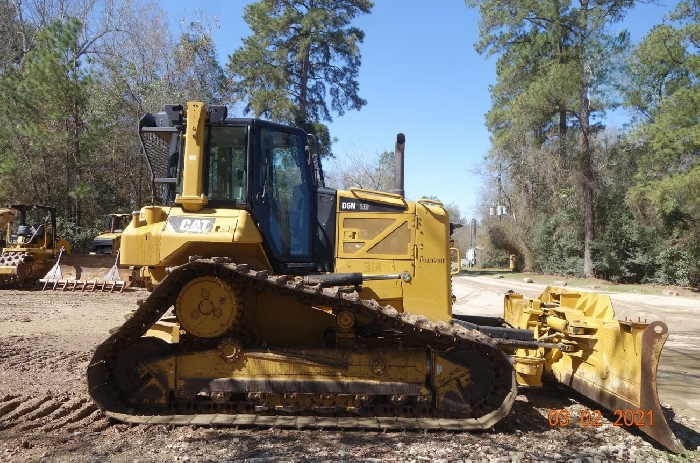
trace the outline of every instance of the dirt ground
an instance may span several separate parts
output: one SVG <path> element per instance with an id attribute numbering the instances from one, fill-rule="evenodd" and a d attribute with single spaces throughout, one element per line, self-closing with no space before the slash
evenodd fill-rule
<path id="1" fill-rule="evenodd" d="M 143 290 L 132 289 L 120 294 L 17 291 L 0 291 L 0 461 L 103 461 L 107 462 L 164 461 L 398 461 L 668 461 L 700 459 L 700 398 L 696 391 L 700 390 L 700 297 L 657 297 L 633 294 L 612 294 L 618 316 L 666 321 L 671 333 L 663 352 L 659 372 L 659 395 L 672 428 L 690 452 L 682 457 L 668 453 L 643 434 L 613 426 L 606 415 L 601 428 L 575 426 L 554 428 L 547 424 L 548 411 L 563 408 L 575 414 L 594 405 L 553 385 L 518 396 L 511 415 L 487 432 L 372 432 L 278 429 L 250 429 L 129 425 L 108 420 L 91 400 L 86 390 L 85 369 L 95 346 L 108 337 L 110 329 L 123 323 L 125 313 L 149 294 Z M 537 296 L 544 286 L 464 275 L 454 278 L 454 291 L 458 301 L 455 312 L 501 316 L 503 295 L 509 288 L 528 296 Z"/>

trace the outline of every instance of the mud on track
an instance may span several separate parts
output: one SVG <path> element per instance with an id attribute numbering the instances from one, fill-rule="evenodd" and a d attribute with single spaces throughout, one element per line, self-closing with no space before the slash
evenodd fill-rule
<path id="1" fill-rule="evenodd" d="M 237 461 L 257 458 L 261 461 L 286 460 L 364 460 L 373 458 L 398 461 L 419 460 L 539 461 L 544 460 L 589 461 L 666 461 L 675 457 L 656 447 L 646 436 L 612 425 L 613 416 L 603 415 L 600 428 L 582 427 L 576 420 L 566 427 L 551 427 L 546 419 L 550 410 L 565 410 L 574 418 L 595 405 L 556 387 L 526 392 L 518 397 L 511 414 L 491 431 L 468 433 L 442 432 L 375 432 L 280 429 L 243 429 L 199 427 L 132 426 L 108 420 L 93 404 L 86 390 L 85 369 L 95 346 L 109 336 L 109 330 L 121 324 L 126 311 L 135 308 L 138 300 L 149 296 L 144 290 L 134 289 L 119 293 L 70 293 L 66 292 L 0 291 L 0 461 Z M 700 446 L 700 428 L 698 411 L 679 404 L 666 409 L 673 429 L 689 449 Z M 493 291 L 495 300 L 502 299 L 503 289 L 476 285 L 466 281 L 467 287 L 475 286 L 474 297 Z M 458 294 L 463 312 L 476 311 L 476 301 L 466 292 Z M 700 458 L 697 452 L 689 458 Z M 481 300 L 479 306 L 489 305 Z"/>

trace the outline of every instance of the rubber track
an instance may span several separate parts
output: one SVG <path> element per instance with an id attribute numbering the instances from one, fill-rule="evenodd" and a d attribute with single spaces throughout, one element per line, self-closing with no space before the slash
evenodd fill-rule
<path id="1" fill-rule="evenodd" d="M 300 280 L 278 275 L 271 276 L 265 271 L 250 270 L 247 264 L 235 264 L 227 258 L 193 259 L 189 263 L 174 269 L 150 295 L 124 324 L 96 349 L 87 371 L 88 389 L 95 402 L 104 410 L 106 415 L 121 421 L 138 424 L 203 425 L 230 425 L 234 426 L 377 429 L 420 429 L 433 430 L 446 429 L 457 430 L 488 429 L 507 415 L 517 394 L 515 376 L 509 359 L 491 339 L 479 332 L 441 322 L 436 324 L 423 317 L 399 312 L 391 306 L 381 306 L 376 301 L 361 299 L 357 291 L 336 287 L 327 288 L 305 285 Z M 483 416 L 448 417 L 346 416 L 297 416 L 285 414 L 274 415 L 202 413 L 183 414 L 179 413 L 167 414 L 162 408 L 138 409 L 143 415 L 135 414 L 119 391 L 115 370 L 120 352 L 147 332 L 174 303 L 180 289 L 189 281 L 200 276 L 213 276 L 242 285 L 251 286 L 261 291 L 274 292 L 309 305 L 331 307 L 334 311 L 349 310 L 357 316 L 370 317 L 387 329 L 400 332 L 424 340 L 426 346 L 441 352 L 452 347 L 489 349 L 492 368 L 496 370 L 494 376 L 502 378 L 504 383 L 492 389 L 493 402 L 501 405 Z"/>

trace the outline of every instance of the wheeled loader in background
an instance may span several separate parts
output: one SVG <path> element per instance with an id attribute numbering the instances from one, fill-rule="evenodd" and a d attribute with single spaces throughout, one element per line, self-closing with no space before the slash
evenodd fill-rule
<path id="1" fill-rule="evenodd" d="M 550 288 L 537 300 L 511 294 L 506 297 L 504 318 L 452 315 L 450 235 L 455 228 L 441 202 L 428 199 L 407 202 L 403 194 L 403 134 L 397 136 L 397 187 L 392 193 L 355 189 L 337 190 L 326 187 L 314 138 L 299 129 L 255 119 L 228 118 L 226 107 L 194 103 L 167 106 L 155 116 L 146 114 L 139 123 L 139 133 L 154 181 L 171 194 L 165 204 L 149 206 L 134 215 L 122 235 L 121 264 L 147 267 L 157 285 L 130 318 L 96 349 L 87 371 L 89 394 L 108 416 L 129 423 L 381 429 L 486 429 L 508 416 L 520 386 L 535 387 L 550 378 L 585 394 L 604 408 L 644 414 L 637 426 L 672 451 L 683 451 L 661 412 L 656 391 L 656 367 L 667 332 L 665 323 L 627 323 L 614 320 L 609 299 Z"/>

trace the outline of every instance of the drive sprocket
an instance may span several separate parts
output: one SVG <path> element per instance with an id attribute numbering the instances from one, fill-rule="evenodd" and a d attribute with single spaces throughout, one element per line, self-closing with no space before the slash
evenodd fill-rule
<path id="1" fill-rule="evenodd" d="M 175 303 L 175 312 L 182 329 L 196 336 L 203 338 L 215 338 L 235 328 L 243 314 L 243 298 L 236 286 L 228 283 L 214 276 L 201 276 L 187 283 L 180 292 Z"/>

